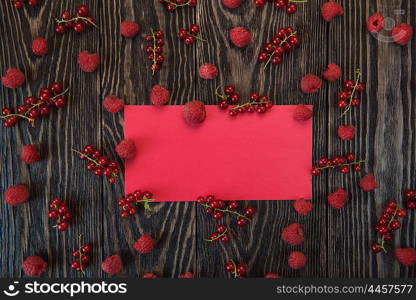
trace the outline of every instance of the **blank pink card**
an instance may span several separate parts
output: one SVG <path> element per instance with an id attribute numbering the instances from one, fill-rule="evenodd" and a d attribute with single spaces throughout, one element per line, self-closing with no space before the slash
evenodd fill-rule
<path id="1" fill-rule="evenodd" d="M 125 188 L 127 194 L 137 189 L 152 191 L 157 201 L 194 201 L 198 196 L 212 194 L 223 200 L 291 200 L 301 198 L 312 199 L 312 179 L 310 171 L 312 162 L 312 120 L 301 122 L 293 120 L 295 106 L 278 106 L 273 107 L 270 111 L 263 114 L 243 114 L 236 117 L 230 117 L 227 112 L 221 110 L 216 106 L 207 106 L 207 116 L 205 121 L 197 127 L 192 127 L 186 124 L 182 116 L 183 106 L 125 106 L 125 138 L 134 139 L 138 151 L 137 156 L 126 164 L 125 175 L 126 179 Z"/>

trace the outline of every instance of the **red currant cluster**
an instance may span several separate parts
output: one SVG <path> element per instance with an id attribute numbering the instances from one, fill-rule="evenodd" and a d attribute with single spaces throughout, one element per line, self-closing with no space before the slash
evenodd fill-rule
<path id="1" fill-rule="evenodd" d="M 190 28 L 189 32 L 185 29 L 180 29 L 179 34 L 180 39 L 184 40 L 187 45 L 191 45 L 195 43 L 198 40 L 207 42 L 205 41 L 208 41 L 202 38 L 202 37 L 198 35 L 200 32 L 200 27 L 196 24 L 192 24 Z"/>
<path id="2" fill-rule="evenodd" d="M 90 245 L 86 244 L 87 245 L 82 245 L 82 235 L 80 235 L 79 238 L 79 246 L 78 250 L 73 251 L 73 255 L 74 259 L 71 264 L 71 268 L 77 271 L 84 273 L 91 259 L 89 254 L 92 250 Z"/>
<path id="3" fill-rule="evenodd" d="M 164 39 L 164 32 L 160 30 L 154 31 L 151 28 L 151 34 L 145 36 L 147 41 L 152 43 L 153 44 L 146 47 L 146 52 L 148 55 L 148 59 L 153 62 L 152 63 L 151 67 L 152 75 L 153 75 L 160 70 L 162 65 L 165 60 L 165 58 L 163 54 L 163 47 L 165 42 Z"/>
<path id="4" fill-rule="evenodd" d="M 365 84 L 361 82 L 360 82 L 362 75 L 361 71 L 358 68 L 356 71 L 357 76 L 356 80 L 346 80 L 343 85 L 344 85 L 345 90 L 340 93 L 339 98 L 338 107 L 343 110 L 344 110 L 341 116 L 344 116 L 349 110 L 350 112 L 351 107 L 356 107 L 360 105 L 360 99 L 355 97 L 356 93 L 360 93 L 364 91 L 365 89 Z"/>
<path id="5" fill-rule="evenodd" d="M 66 105 L 66 99 L 62 96 L 67 93 L 69 89 L 63 90 L 63 85 L 55 81 L 49 88 L 47 87 L 42 88 L 39 93 L 39 99 L 31 96 L 25 99 L 26 104 L 17 107 L 17 112 L 13 112 L 13 110 L 9 108 L 4 108 L 0 117 L 0 119 L 4 119 L 4 127 L 14 127 L 20 119 L 24 119 L 28 121 L 33 127 L 36 120 L 41 116 L 45 116 L 49 114 L 51 107 L 62 108 Z"/>
<path id="6" fill-rule="evenodd" d="M 247 272 L 247 266 L 243 264 L 238 264 L 238 265 L 232 260 L 225 265 L 227 272 L 231 273 L 234 278 L 244 278 Z"/>
<path id="7" fill-rule="evenodd" d="M 55 28 L 55 32 L 61 34 L 65 33 L 68 29 L 72 29 L 76 32 L 80 33 L 84 31 L 86 27 L 94 27 L 99 28 L 94 22 L 94 18 L 91 16 L 89 16 L 89 9 L 86 5 L 82 5 L 77 6 L 76 13 L 74 16 L 68 11 L 63 12 L 60 19 L 56 19 L 57 24 Z"/>
<path id="8" fill-rule="evenodd" d="M 331 169 L 338 168 L 341 173 L 346 174 L 350 173 L 352 167 L 357 172 L 361 172 L 362 168 L 360 164 L 367 162 L 364 160 L 356 160 L 355 154 L 351 153 L 344 156 L 336 156 L 329 159 L 325 157 L 319 159 L 318 164 L 320 166 L 314 166 L 311 171 L 312 175 L 317 176 L 321 175 L 322 171 L 326 169 Z"/>
<path id="9" fill-rule="evenodd" d="M 258 58 L 260 62 L 266 62 L 264 69 L 271 63 L 276 65 L 281 63 L 282 61 L 283 54 L 292 50 L 300 43 L 300 41 L 296 31 L 292 27 L 283 28 L 279 29 L 276 35 L 271 42 L 266 43 L 264 49 L 260 53 Z"/>
<path id="10" fill-rule="evenodd" d="M 226 243 L 230 241 L 229 230 L 225 225 L 221 224 L 217 226 L 217 230 L 215 233 L 211 234 L 208 240 L 206 241 L 211 242 L 218 242 L 220 241 Z"/>
<path id="11" fill-rule="evenodd" d="M 228 109 L 229 116 L 236 116 L 240 113 L 248 112 L 250 113 L 254 112 L 263 113 L 267 111 L 273 107 L 273 102 L 269 100 L 268 96 L 261 96 L 256 93 L 251 93 L 249 102 L 237 105 L 240 102 L 241 98 L 239 94 L 235 92 L 235 87 L 231 86 L 224 86 L 224 94 L 220 94 L 219 91 L 221 87 L 217 88 L 215 93 L 219 100 L 219 105 L 220 109 Z M 231 107 L 230 105 L 236 105 Z"/>
<path id="12" fill-rule="evenodd" d="M 96 149 L 93 145 L 86 145 L 83 152 L 74 149 L 70 149 L 74 152 L 78 154 L 81 160 L 89 160 L 86 166 L 89 171 L 93 171 L 97 176 L 106 176 L 109 183 L 115 183 L 118 177 L 120 170 L 117 162 L 111 160 L 103 155 L 101 151 Z"/>
<path id="13" fill-rule="evenodd" d="M 38 6 L 39 2 L 38 0 L 13 0 L 13 4 L 15 8 L 19 9 L 23 7 L 24 3 L 27 2 L 29 6 L 34 7 Z"/>
<path id="14" fill-rule="evenodd" d="M 286 10 L 286 13 L 290 15 L 296 13 L 298 7 L 296 3 L 305 3 L 308 1 L 304 0 L 254 0 L 254 4 L 259 7 L 263 6 L 268 2 L 274 2 L 274 4 L 275 8 L 284 9 Z"/>
<path id="15" fill-rule="evenodd" d="M 416 190 L 412 190 L 410 189 L 405 191 L 405 197 L 407 200 L 407 208 L 410 210 L 415 210 L 416 208 Z"/>
<path id="16" fill-rule="evenodd" d="M 378 253 L 382 251 L 387 252 L 384 245 L 386 241 L 390 241 L 392 238 L 392 232 L 398 230 L 401 226 L 401 222 L 396 218 L 406 218 L 407 214 L 406 210 L 397 208 L 399 207 L 396 201 L 389 201 L 384 211 L 375 228 L 378 233 L 381 237 L 381 243 L 373 243 L 371 247 L 373 252 Z"/>
<path id="17" fill-rule="evenodd" d="M 50 219 L 52 219 L 56 220 L 56 225 L 52 226 L 55 227 L 60 231 L 65 231 L 67 230 L 69 226 L 69 222 L 72 218 L 72 214 L 69 209 L 67 205 L 63 204 L 61 199 L 57 198 L 53 199 L 49 206 L 50 208 L 48 215 Z"/>
<path id="18" fill-rule="evenodd" d="M 118 204 L 122 209 L 121 217 L 126 218 L 131 215 L 135 215 L 138 211 L 136 207 L 142 204 L 145 210 L 151 210 L 149 203 L 156 200 L 154 199 L 153 198 L 153 194 L 147 191 L 143 191 L 137 190 L 132 193 L 125 196 L 127 197 L 118 200 Z"/>
<path id="19" fill-rule="evenodd" d="M 237 226 L 243 227 L 247 225 L 251 218 L 255 213 L 255 209 L 250 206 L 246 206 L 244 214 L 240 214 L 237 210 L 239 207 L 238 201 L 229 201 L 229 202 L 217 199 L 213 195 L 209 195 L 205 197 L 201 196 L 197 198 L 197 202 L 205 208 L 207 214 L 212 215 L 213 219 L 219 220 L 223 218 L 224 214 L 233 214 L 237 216 Z"/>
<path id="20" fill-rule="evenodd" d="M 160 4 L 161 3 L 167 4 L 167 7 L 168 11 L 172 12 L 176 10 L 177 8 L 186 6 L 195 7 L 197 4 L 197 0 L 159 0 Z"/>

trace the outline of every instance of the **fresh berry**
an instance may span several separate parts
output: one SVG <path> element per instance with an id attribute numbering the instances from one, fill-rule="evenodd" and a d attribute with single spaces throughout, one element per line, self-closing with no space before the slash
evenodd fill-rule
<path id="1" fill-rule="evenodd" d="M 184 279 L 190 279 L 195 277 L 193 273 L 194 272 L 187 272 L 179 276 L 179 278 Z"/>
<path id="2" fill-rule="evenodd" d="M 288 263 L 291 268 L 296 269 L 300 269 L 304 267 L 307 262 L 307 258 L 302 252 L 298 251 L 292 251 L 288 259 Z"/>
<path id="3" fill-rule="evenodd" d="M 324 3 L 321 8 L 321 14 L 325 21 L 330 22 L 334 17 L 343 15 L 344 14 L 344 10 L 341 4 L 338 3 L 334 1 L 330 1 L 325 3 Z"/>
<path id="4" fill-rule="evenodd" d="M 115 113 L 122 111 L 124 108 L 124 100 L 117 97 L 118 96 L 111 95 L 109 95 L 105 97 L 103 104 L 104 107 L 108 112 Z"/>
<path id="5" fill-rule="evenodd" d="M 243 27 L 234 27 L 230 32 L 230 39 L 231 41 L 236 47 L 241 48 L 245 47 L 251 42 L 252 38 L 252 33 L 247 29 Z"/>
<path id="6" fill-rule="evenodd" d="M 338 127 L 338 136 L 343 140 L 347 141 L 352 140 L 355 136 L 355 126 L 351 125 L 345 126 L 342 126 L 342 125 Z"/>
<path id="7" fill-rule="evenodd" d="M 92 72 L 96 70 L 99 67 L 100 63 L 100 58 L 99 54 L 95 53 L 90 53 L 87 51 L 82 51 L 78 56 L 78 63 L 81 69 L 85 72 Z"/>
<path id="8" fill-rule="evenodd" d="M 140 31 L 140 25 L 134 22 L 130 21 L 125 21 L 121 23 L 121 35 L 128 38 L 131 38 L 137 35 Z"/>
<path id="9" fill-rule="evenodd" d="M 395 250 L 395 254 L 396 258 L 399 262 L 400 263 L 406 266 L 412 266 L 416 264 L 416 250 L 413 248 L 398 248 Z"/>
<path id="10" fill-rule="evenodd" d="M 367 28 L 369 32 L 373 33 L 377 33 L 381 31 L 383 29 L 384 25 L 384 16 L 380 14 L 376 13 L 369 17 L 367 21 Z"/>
<path id="11" fill-rule="evenodd" d="M 268 279 L 276 278 L 280 278 L 282 277 L 275 273 L 268 273 L 266 274 L 265 274 L 263 278 L 270 278 Z"/>
<path id="12" fill-rule="evenodd" d="M 159 0 L 160 3 L 165 4 L 166 4 L 166 7 L 169 12 L 173 12 L 177 10 L 176 9 L 184 7 L 194 7 L 196 6 L 198 1 L 196 0 Z"/>
<path id="13" fill-rule="evenodd" d="M 338 189 L 336 192 L 332 193 L 328 196 L 328 202 L 332 207 L 336 209 L 340 209 L 344 207 L 348 199 L 348 193 L 343 189 Z"/>
<path id="14" fill-rule="evenodd" d="M 114 275 L 122 271 L 123 267 L 121 256 L 117 254 L 116 254 L 107 258 L 103 261 L 101 265 L 104 272 L 111 275 Z"/>
<path id="15" fill-rule="evenodd" d="M 222 0 L 223 5 L 227 7 L 232 9 L 235 8 L 239 7 L 241 4 L 243 0 Z"/>
<path id="16" fill-rule="evenodd" d="M 401 23 L 396 26 L 392 31 L 392 37 L 394 42 L 402 46 L 407 45 L 412 38 L 413 34 L 413 30 L 412 26 L 406 23 Z"/>
<path id="17" fill-rule="evenodd" d="M 335 64 L 328 64 L 327 68 L 323 73 L 322 75 L 324 79 L 330 82 L 333 82 L 341 78 L 342 76 L 342 68 Z"/>
<path id="18" fill-rule="evenodd" d="M 41 159 L 40 154 L 37 148 L 33 145 L 26 145 L 22 147 L 21 156 L 22 161 L 27 164 L 38 162 Z"/>
<path id="19" fill-rule="evenodd" d="M 282 240 L 290 244 L 291 245 L 299 245 L 303 243 L 304 241 L 304 233 L 302 228 L 300 224 L 299 223 L 295 223 L 290 225 L 285 228 L 284 229 L 281 235 Z"/>
<path id="20" fill-rule="evenodd" d="M 17 206 L 22 204 L 28 201 L 29 199 L 29 190 L 26 185 L 15 185 L 7 189 L 4 195 L 5 202 L 13 206 Z"/>
<path id="21" fill-rule="evenodd" d="M 48 44 L 46 39 L 42 38 L 38 38 L 34 40 L 32 44 L 32 51 L 35 55 L 40 56 L 42 56 L 48 53 Z"/>
<path id="22" fill-rule="evenodd" d="M 143 278 L 146 279 L 154 279 L 158 277 L 153 273 L 147 273 L 143 275 Z"/>
<path id="23" fill-rule="evenodd" d="M 71 263 L 71 267 L 73 270 L 78 271 L 84 273 L 91 260 L 90 254 L 91 250 L 92 250 L 90 245 L 88 244 L 84 244 L 83 246 L 82 239 L 82 235 L 79 235 L 78 242 L 78 249 L 74 251 L 73 252 L 73 257 L 75 258 Z"/>
<path id="24" fill-rule="evenodd" d="M 357 96 L 357 93 L 362 93 L 365 89 L 365 84 L 362 82 L 360 82 L 362 75 L 361 71 L 358 68 L 356 71 L 356 79 L 354 80 L 351 79 L 344 82 L 344 90 L 339 94 L 339 98 L 338 107 L 343 110 L 342 116 L 346 115 L 347 111 L 348 113 L 352 107 L 356 107 L 360 105 L 360 100 Z"/>
<path id="25" fill-rule="evenodd" d="M 209 63 L 206 63 L 199 67 L 199 76 L 204 79 L 213 79 L 217 77 L 218 75 L 218 71 L 217 67 L 213 64 Z"/>
<path id="26" fill-rule="evenodd" d="M 306 74 L 302 79 L 300 84 L 301 88 L 301 90 L 305 93 L 316 93 L 322 86 L 322 80 L 317 76 L 313 74 Z"/>
<path id="27" fill-rule="evenodd" d="M 367 174 L 360 180 L 360 184 L 359 184 L 362 189 L 367 192 L 378 188 L 379 186 L 380 185 L 376 182 L 374 174 Z"/>
<path id="28" fill-rule="evenodd" d="M 306 121 L 312 118 L 313 114 L 313 112 L 308 106 L 301 104 L 300 104 L 296 106 L 294 113 L 294 119 L 301 122 Z"/>
<path id="29" fill-rule="evenodd" d="M 21 86 L 25 81 L 25 75 L 18 69 L 14 68 L 10 68 L 6 70 L 6 75 L 1 78 L 3 85 L 9 88 L 17 88 Z"/>
<path id="30" fill-rule="evenodd" d="M 38 277 L 42 275 L 46 270 L 48 266 L 48 264 L 42 257 L 38 256 L 29 256 L 24 260 L 23 265 L 23 269 L 24 273 L 28 276 L 34 277 Z"/>
<path id="31" fill-rule="evenodd" d="M 199 25 L 195 24 L 192 24 L 189 30 L 189 32 L 185 29 L 180 29 L 179 34 L 180 39 L 184 40 L 186 45 L 194 45 L 197 40 L 207 42 L 207 40 L 203 38 L 202 37 L 200 34 L 200 29 Z"/>
<path id="32" fill-rule="evenodd" d="M 151 95 L 151 101 L 153 104 L 154 105 L 162 105 L 167 104 L 170 100 L 170 92 L 164 87 L 160 85 L 156 85 L 152 88 Z"/>
<path id="33" fill-rule="evenodd" d="M 116 146 L 116 151 L 119 156 L 124 159 L 127 160 L 133 159 L 136 156 L 137 150 L 133 139 L 125 139 Z"/>
<path id="34" fill-rule="evenodd" d="M 206 116 L 206 112 L 204 103 L 200 101 L 192 101 L 185 104 L 183 110 L 183 116 L 186 122 L 190 125 L 196 125 L 203 122 L 205 120 Z"/>
<path id="35" fill-rule="evenodd" d="M 302 199 L 295 200 L 293 205 L 295 210 L 300 214 L 305 216 L 309 214 L 309 213 L 313 208 L 313 204 L 309 201 L 305 199 L 301 198 Z"/>
<path id="36" fill-rule="evenodd" d="M 94 22 L 94 18 L 89 15 L 89 9 L 86 5 L 82 4 L 77 7 L 76 11 L 73 16 L 69 11 L 64 11 L 61 15 L 61 17 L 56 19 L 56 23 L 55 32 L 61 34 L 65 33 L 66 31 L 71 29 L 78 33 L 84 32 L 86 28 L 92 27 L 99 28 Z"/>
<path id="37" fill-rule="evenodd" d="M 148 56 L 148 60 L 152 62 L 150 69 L 153 75 L 159 71 L 165 61 L 165 58 L 163 53 L 164 49 L 164 32 L 161 30 L 155 30 L 151 29 L 151 34 L 146 35 L 145 39 L 150 44 L 146 48 L 146 52 Z"/>
<path id="38" fill-rule="evenodd" d="M 149 235 L 142 235 L 134 244 L 134 249 L 140 253 L 142 254 L 146 254 L 152 252 L 155 246 L 155 240 Z"/>

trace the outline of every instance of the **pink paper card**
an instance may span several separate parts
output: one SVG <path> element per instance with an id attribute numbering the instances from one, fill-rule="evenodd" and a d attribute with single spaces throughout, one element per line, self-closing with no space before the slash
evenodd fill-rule
<path id="1" fill-rule="evenodd" d="M 126 194 L 138 189 L 152 191 L 157 201 L 194 201 L 198 196 L 212 194 L 223 200 L 291 200 L 301 198 L 312 199 L 312 178 L 310 170 L 312 163 L 312 120 L 301 122 L 293 120 L 295 106 L 277 106 L 263 114 L 242 114 L 236 117 L 230 117 L 227 112 L 221 110 L 216 106 L 207 106 L 207 119 L 197 127 L 192 127 L 186 124 L 182 116 L 183 106 L 125 106 L 125 138 L 134 139 L 138 152 L 137 157 L 126 163 L 125 184 Z"/>

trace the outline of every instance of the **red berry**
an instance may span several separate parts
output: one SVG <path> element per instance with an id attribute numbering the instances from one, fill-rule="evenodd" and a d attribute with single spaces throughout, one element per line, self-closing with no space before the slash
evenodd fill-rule
<path id="1" fill-rule="evenodd" d="M 248 223 L 247 219 L 240 217 L 239 217 L 237 221 L 237 225 L 240 227 L 243 227 L 247 225 Z"/>
<path id="2" fill-rule="evenodd" d="M 89 8 L 85 5 L 79 5 L 77 9 L 77 12 L 78 16 L 85 17 L 87 17 L 89 14 Z"/>
<path id="3" fill-rule="evenodd" d="M 373 243 L 371 246 L 371 248 L 374 253 L 378 253 L 382 251 L 381 245 L 377 243 Z"/>
<path id="4" fill-rule="evenodd" d="M 69 225 L 69 223 L 65 221 L 61 221 L 63 222 L 58 223 L 58 230 L 62 231 L 66 231 L 68 229 Z"/>
<path id="5" fill-rule="evenodd" d="M 245 212 L 246 216 L 250 217 L 254 215 L 255 213 L 255 209 L 253 207 L 249 206 L 247 206 L 245 210 Z"/>
<path id="6" fill-rule="evenodd" d="M 405 218 L 407 215 L 407 211 L 403 209 L 401 209 L 397 211 L 397 216 L 401 218 Z"/>

